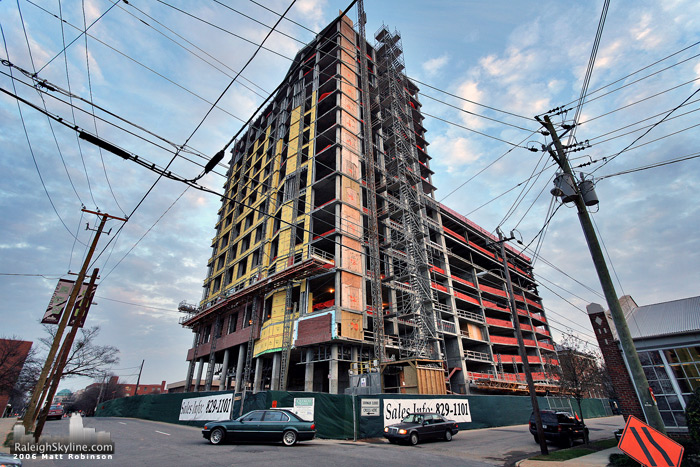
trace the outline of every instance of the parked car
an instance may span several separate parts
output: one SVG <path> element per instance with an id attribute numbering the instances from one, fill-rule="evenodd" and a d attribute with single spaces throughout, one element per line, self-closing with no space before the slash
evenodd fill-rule
<path id="1" fill-rule="evenodd" d="M 0 467 L 22 467 L 22 461 L 19 459 L 15 459 L 13 455 L 4 453 L 0 453 Z"/>
<path id="2" fill-rule="evenodd" d="M 60 420 L 63 416 L 64 412 L 62 406 L 58 405 L 51 405 L 47 415 L 47 420 L 54 419 Z"/>
<path id="3" fill-rule="evenodd" d="M 202 434 L 205 439 L 216 445 L 229 441 L 281 441 L 288 446 L 292 446 L 298 441 L 306 441 L 315 438 L 315 425 L 313 421 L 305 421 L 291 411 L 282 409 L 271 409 L 269 410 L 257 410 L 249 412 L 235 420 L 209 422 L 203 427 Z"/>
<path id="4" fill-rule="evenodd" d="M 580 419 L 568 412 L 549 410 L 541 410 L 540 412 L 546 440 L 553 441 L 565 447 L 572 447 L 575 439 L 580 439 L 585 442 L 588 435 L 588 429 Z M 530 416 L 529 431 L 533 436 L 536 443 L 539 443 L 539 439 L 536 426 L 534 412 Z"/>
<path id="5" fill-rule="evenodd" d="M 447 441 L 451 441 L 453 436 L 459 431 L 459 426 L 455 421 L 445 419 L 442 415 L 435 413 L 412 413 L 403 418 L 401 422 L 397 424 L 390 425 L 384 428 L 384 437 L 392 443 L 404 442 L 415 445 L 424 440 L 433 439 L 443 439 Z"/>

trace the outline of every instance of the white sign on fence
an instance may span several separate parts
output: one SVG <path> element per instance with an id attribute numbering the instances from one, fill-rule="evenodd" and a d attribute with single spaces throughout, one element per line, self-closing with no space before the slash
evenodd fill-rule
<path id="1" fill-rule="evenodd" d="M 208 421 L 214 421 L 227 420 L 231 419 L 231 412 L 233 404 L 233 393 L 221 395 L 215 395 L 203 397 L 184 399 L 181 404 L 181 409 L 179 417 L 179 421 L 193 421 L 197 420 Z"/>
<path id="2" fill-rule="evenodd" d="M 450 420 L 463 423 L 472 421 L 468 399 L 445 398 L 443 399 L 384 399 L 383 403 L 384 405 L 383 415 L 384 419 L 384 426 L 386 426 L 400 422 L 402 418 L 411 413 L 422 412 L 420 413 L 431 412 L 438 413 Z"/>
<path id="3" fill-rule="evenodd" d="M 380 416 L 380 399 L 361 399 L 361 416 Z"/>
<path id="4" fill-rule="evenodd" d="M 309 421 L 314 421 L 314 414 L 315 400 L 312 396 L 311 398 L 294 398 L 294 406 L 292 410 L 294 413 L 304 420 Z"/>

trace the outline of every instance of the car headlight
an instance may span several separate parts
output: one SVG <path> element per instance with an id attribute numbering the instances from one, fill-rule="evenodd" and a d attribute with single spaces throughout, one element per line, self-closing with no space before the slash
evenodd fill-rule
<path id="1" fill-rule="evenodd" d="M 398 433 L 403 435 L 407 433 L 407 430 L 405 429 L 399 429 Z"/>
<path id="2" fill-rule="evenodd" d="M 388 433 L 389 432 L 389 428 L 387 427 L 385 427 L 384 430 L 385 433 Z"/>

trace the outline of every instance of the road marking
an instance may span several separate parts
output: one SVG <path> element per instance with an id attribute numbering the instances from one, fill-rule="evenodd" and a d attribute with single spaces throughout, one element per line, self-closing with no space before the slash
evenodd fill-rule
<path id="1" fill-rule="evenodd" d="M 157 430 L 154 432 L 159 433 L 165 435 L 170 436 L 170 434 L 164 432 L 158 431 Z"/>
<path id="2" fill-rule="evenodd" d="M 122 422 L 117 422 L 124 425 L 128 425 L 126 423 Z"/>

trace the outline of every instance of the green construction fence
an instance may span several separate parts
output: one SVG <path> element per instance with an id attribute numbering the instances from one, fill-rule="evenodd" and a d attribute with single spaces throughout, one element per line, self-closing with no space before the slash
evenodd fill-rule
<path id="1" fill-rule="evenodd" d="M 431 401 L 438 399 L 450 405 L 467 403 L 472 422 L 460 423 L 460 428 L 464 430 L 493 427 L 526 424 L 532 411 L 531 399 L 527 396 L 489 395 L 438 395 L 389 394 L 367 395 L 338 395 L 322 393 L 304 392 L 266 391 L 255 393 L 246 393 L 241 407 L 242 398 L 240 394 L 234 395 L 231 417 L 236 418 L 241 414 L 253 410 L 275 407 L 282 408 L 293 408 L 295 398 L 314 398 L 314 418 L 318 437 L 326 439 L 357 439 L 381 437 L 383 433 L 385 410 L 391 409 L 384 403 L 387 399 L 400 401 L 404 399 Z M 96 417 L 128 417 L 203 427 L 206 421 L 179 421 L 182 400 L 213 395 L 231 394 L 231 392 L 216 392 L 179 393 L 135 396 L 103 402 L 97 408 Z M 612 415 L 607 399 L 584 399 L 581 405 L 582 415 L 574 399 L 539 397 L 538 402 L 541 409 L 565 410 L 578 413 L 586 419 Z M 379 415 L 364 416 L 362 410 L 363 400 L 379 401 Z"/>

